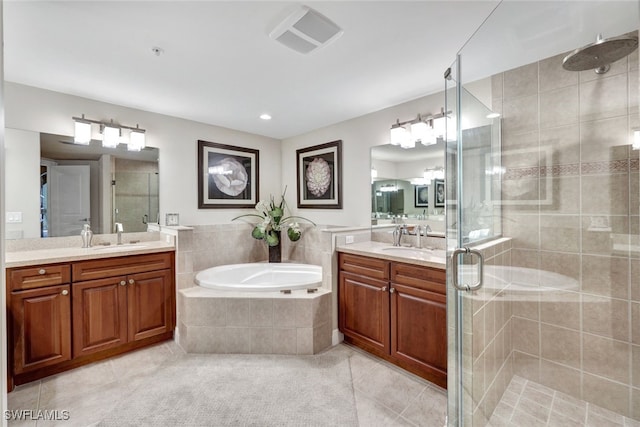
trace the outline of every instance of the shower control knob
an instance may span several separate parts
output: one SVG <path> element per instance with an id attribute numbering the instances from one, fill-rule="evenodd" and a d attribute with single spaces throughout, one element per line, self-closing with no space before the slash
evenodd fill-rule
<path id="1" fill-rule="evenodd" d="M 126 281 L 124 280 L 123 279 L 120 283 L 121 286 L 125 286 L 126 285 Z"/>

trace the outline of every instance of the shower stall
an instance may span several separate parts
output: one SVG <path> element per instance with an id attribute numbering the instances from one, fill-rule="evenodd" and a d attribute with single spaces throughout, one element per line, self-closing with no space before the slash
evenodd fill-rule
<path id="1" fill-rule="evenodd" d="M 445 74 L 447 112 L 456 125 L 456 135 L 447 135 L 447 217 L 449 262 L 448 269 L 449 380 L 449 425 L 496 426 L 640 425 L 640 163 L 639 62 L 638 51 L 639 3 L 634 1 L 560 1 L 556 2 L 502 2 L 460 50 L 455 61 Z"/>

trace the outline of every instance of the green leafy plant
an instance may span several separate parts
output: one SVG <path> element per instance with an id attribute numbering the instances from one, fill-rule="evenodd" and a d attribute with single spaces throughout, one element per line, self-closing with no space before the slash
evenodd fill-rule
<path id="1" fill-rule="evenodd" d="M 295 219 L 300 219 L 309 222 L 315 226 L 314 222 L 306 218 L 299 216 L 285 216 L 286 204 L 284 197 L 286 193 L 286 186 L 280 201 L 277 205 L 272 194 L 269 203 L 263 200 L 259 201 L 255 207 L 257 214 L 246 214 L 235 217 L 231 221 L 246 217 L 255 217 L 261 220 L 253 229 L 251 234 L 254 239 L 263 240 L 270 246 L 277 246 L 280 242 L 278 233 L 286 229 L 287 235 L 291 241 L 297 241 L 302 237 L 302 232 L 298 223 Z"/>

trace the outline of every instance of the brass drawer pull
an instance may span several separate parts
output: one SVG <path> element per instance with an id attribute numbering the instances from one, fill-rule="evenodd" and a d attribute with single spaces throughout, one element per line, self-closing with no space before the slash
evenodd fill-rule
<path id="1" fill-rule="evenodd" d="M 61 294 L 64 296 L 68 295 L 69 293 L 69 291 L 65 289 L 66 290 L 62 290 Z"/>
<path id="2" fill-rule="evenodd" d="M 37 272 L 41 275 L 42 275 L 46 274 L 46 270 L 45 269 L 41 269 Z"/>

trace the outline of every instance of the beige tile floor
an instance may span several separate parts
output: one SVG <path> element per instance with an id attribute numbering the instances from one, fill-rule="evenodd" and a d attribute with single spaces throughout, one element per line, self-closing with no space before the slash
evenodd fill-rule
<path id="1" fill-rule="evenodd" d="M 79 426 L 89 426 L 100 422 L 110 411 L 117 410 L 114 406 L 123 393 L 135 387 L 161 369 L 164 362 L 181 357 L 185 354 L 180 347 L 172 341 L 108 360 L 96 363 L 17 387 L 8 397 L 9 409 L 56 410 L 68 410 L 71 418 L 67 421 L 50 422 L 38 421 L 10 421 L 8 425 L 37 427 L 58 425 L 66 427 Z M 339 352 L 349 358 L 354 392 L 354 399 L 360 427 L 371 426 L 410 426 L 441 427 L 445 425 L 446 402 L 446 391 L 424 380 L 355 348 L 341 344 L 327 351 Z"/>
<path id="2" fill-rule="evenodd" d="M 495 427 L 512 426 L 527 427 L 572 427 L 576 426 L 611 427 L 640 427 L 640 422 L 599 407 L 523 378 L 515 376 L 504 393 L 490 420 L 490 426 Z"/>

